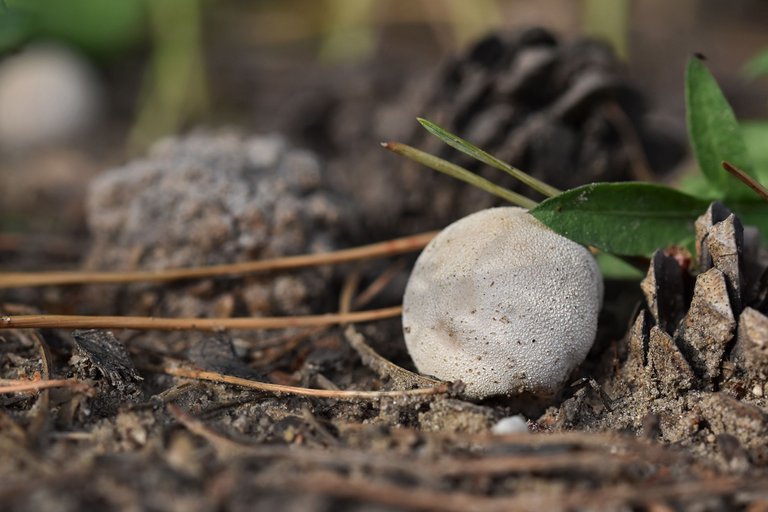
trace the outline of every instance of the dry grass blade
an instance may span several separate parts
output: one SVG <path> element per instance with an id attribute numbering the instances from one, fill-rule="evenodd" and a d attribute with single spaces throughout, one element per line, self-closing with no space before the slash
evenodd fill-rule
<path id="1" fill-rule="evenodd" d="M 415 235 L 348 249 L 325 253 L 291 256 L 265 260 L 202 267 L 169 269 L 152 271 L 108 272 L 40 272 L 18 273 L 0 273 L 0 289 L 5 288 L 81 284 L 152 282 L 161 282 L 228 275 L 238 275 L 334 264 L 390 256 L 420 250 L 435 236 L 435 231 Z"/>
<path id="2" fill-rule="evenodd" d="M 351 310 L 356 310 L 364 307 L 388 286 L 406 266 L 406 261 L 401 259 L 390 266 L 361 292 L 355 297 L 354 301 L 351 305 Z"/>
<path id="3" fill-rule="evenodd" d="M 275 384 L 251 380 L 222 374 L 215 372 L 175 367 L 167 367 L 162 369 L 163 373 L 177 377 L 194 379 L 234 385 L 267 392 L 278 393 L 283 393 L 316 398 L 324 398 L 346 400 L 378 400 L 382 398 L 414 396 L 428 396 L 447 393 L 449 389 L 449 385 L 440 385 L 428 388 L 423 388 L 400 391 L 385 391 L 325 390 Z"/>
<path id="4" fill-rule="evenodd" d="M 68 379 L 48 380 L 39 379 L 35 380 L 3 380 L 0 389 L 0 394 L 17 393 L 21 392 L 38 391 L 51 388 L 65 387 L 69 387 L 79 391 L 87 392 L 91 389 L 89 385 L 81 381 L 74 379 Z"/>
<path id="5" fill-rule="evenodd" d="M 283 317 L 227 318 L 177 318 L 105 316 L 47 315 L 0 316 L 0 329 L 43 328 L 76 329 L 114 329 L 219 331 L 231 329 L 278 329 L 296 327 L 310 327 L 372 321 L 395 317 L 401 314 L 401 306 L 349 313 Z"/>
<path id="6" fill-rule="evenodd" d="M 166 408 L 176 420 L 191 432 L 205 439 L 223 456 L 228 456 L 235 455 L 242 452 L 247 447 L 230 439 L 208 427 L 205 423 L 193 417 L 187 412 L 180 407 L 174 404 L 168 404 Z"/>
<path id="7" fill-rule="evenodd" d="M 394 385 L 401 388 L 410 388 L 422 386 L 433 386 L 441 383 L 437 380 L 422 376 L 398 366 L 379 354 L 366 343 L 364 337 L 351 325 L 344 330 L 344 337 L 361 359 L 363 363 L 377 374 L 381 378 L 391 380 Z M 349 313 L 359 281 L 359 273 L 352 273 L 345 281 L 339 301 L 339 313 Z"/>

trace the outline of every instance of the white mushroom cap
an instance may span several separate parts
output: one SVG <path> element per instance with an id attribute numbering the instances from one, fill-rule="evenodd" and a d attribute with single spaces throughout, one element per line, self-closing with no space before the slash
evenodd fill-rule
<path id="1" fill-rule="evenodd" d="M 584 360 L 594 340 L 603 293 L 602 277 L 593 256 L 582 246 L 552 231 L 521 208 L 504 207 L 484 210 L 465 217 L 447 227 L 427 246 L 418 259 L 408 282 L 403 303 L 403 327 L 407 348 L 419 371 L 447 381 L 461 380 L 465 383 L 467 395 L 477 398 L 503 394 L 514 395 L 526 392 L 541 396 L 551 395 L 560 388 L 574 368 Z"/>

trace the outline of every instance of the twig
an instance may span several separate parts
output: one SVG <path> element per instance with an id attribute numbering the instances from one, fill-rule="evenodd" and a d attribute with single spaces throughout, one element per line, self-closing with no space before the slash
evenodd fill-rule
<path id="1" fill-rule="evenodd" d="M 611 484 L 588 490 L 562 488 L 555 492 L 543 493 L 539 490 L 524 490 L 510 496 L 486 496 L 457 491 L 448 492 L 419 487 L 409 487 L 365 479 L 344 477 L 326 472 L 317 472 L 290 478 L 267 474 L 250 483 L 256 487 L 294 492 L 298 489 L 308 492 L 390 506 L 399 509 L 426 511 L 452 511 L 461 512 L 468 510 L 490 512 L 514 510 L 529 511 L 548 510 L 555 511 L 587 508 L 604 509 L 625 508 L 628 504 L 639 505 L 668 500 L 673 500 L 684 503 L 690 499 L 733 495 L 739 492 L 764 490 L 766 483 L 766 478 L 756 478 L 750 481 L 733 477 L 710 478 L 688 482 L 675 482 L 658 485 L 629 485 L 625 483 Z"/>
<path id="2" fill-rule="evenodd" d="M 34 272 L 0 273 L 0 289 L 5 288 L 59 285 L 148 282 L 163 282 L 186 279 L 210 277 L 226 275 L 237 275 L 335 264 L 352 261 L 370 259 L 416 251 L 424 247 L 435 236 L 437 232 L 428 232 L 415 235 L 348 249 L 325 253 L 291 256 L 272 259 L 201 267 L 168 269 L 152 271 L 106 272 Z"/>
<path id="3" fill-rule="evenodd" d="M 232 440 L 222 434 L 211 429 L 202 421 L 193 417 L 186 411 L 174 404 L 170 403 L 166 407 L 167 411 L 178 421 L 191 432 L 207 440 L 216 450 L 221 456 L 231 456 L 243 452 L 245 445 Z"/>
<path id="4" fill-rule="evenodd" d="M 247 345 L 248 340 L 243 341 L 237 340 L 246 346 L 249 353 L 263 351 L 277 347 L 282 347 L 288 344 L 292 344 L 327 330 L 328 326 L 318 326 L 316 327 L 307 327 L 298 332 L 292 331 L 286 333 L 282 333 L 265 339 L 260 341 L 255 341 L 253 345 Z"/>
<path id="5" fill-rule="evenodd" d="M 285 355 L 294 350 L 302 343 L 306 340 L 328 330 L 328 325 L 303 329 L 299 332 L 293 332 L 274 337 L 264 341 L 249 349 L 248 354 L 249 360 L 263 367 L 272 364 Z"/>
<path id="6" fill-rule="evenodd" d="M 384 289 L 388 286 L 397 275 L 406 267 L 406 260 L 402 259 L 387 267 L 385 271 L 382 273 L 361 292 L 355 298 L 351 306 L 351 310 L 356 310 L 366 305 Z"/>
<path id="7" fill-rule="evenodd" d="M 315 389 L 266 383 L 222 374 L 215 372 L 183 368 L 166 367 L 162 369 L 163 373 L 174 376 L 235 385 L 266 392 L 283 393 L 309 397 L 348 400 L 377 400 L 390 397 L 427 396 L 448 393 L 449 385 L 444 384 L 433 387 L 399 391 L 367 391 L 345 390 L 340 391 Z"/>
<path id="8" fill-rule="evenodd" d="M 390 379 L 395 386 L 405 388 L 417 386 L 433 386 L 438 385 L 442 382 L 437 380 L 414 373 L 393 363 L 379 354 L 366 343 L 364 337 L 352 326 L 348 326 L 344 332 L 345 338 L 350 345 L 357 353 L 365 365 L 375 372 L 379 377 L 383 378 Z"/>
<path id="9" fill-rule="evenodd" d="M 184 330 L 217 331 L 232 329 L 276 329 L 296 327 L 308 327 L 372 321 L 395 317 L 401 314 L 401 305 L 387 308 L 342 314 L 334 314 L 280 317 L 230 318 L 176 318 L 112 316 L 41 315 L 0 316 L 0 329 L 41 328 L 80 329 L 126 329 L 149 330 Z"/>
<path id="10" fill-rule="evenodd" d="M 76 390 L 86 392 L 92 388 L 84 382 L 73 379 L 68 379 L 48 380 L 38 379 L 33 381 L 25 380 L 6 380 L 3 382 L 14 382 L 12 384 L 0 386 L 0 394 L 15 393 L 33 391 L 39 391 L 44 389 L 62 387 L 70 387 Z"/>
<path id="11" fill-rule="evenodd" d="M 27 431 L 29 439 L 37 439 L 44 430 L 48 422 L 48 418 L 50 407 L 50 394 L 48 390 L 40 391 L 37 403 L 36 412 L 29 424 Z M 47 380 L 51 378 L 52 365 L 51 360 L 51 354 L 47 344 L 37 330 L 27 332 L 35 341 L 40 355 L 42 379 Z M 26 331 L 18 331 L 19 335 Z"/>
<path id="12" fill-rule="evenodd" d="M 587 452 L 576 452 L 567 449 L 560 453 L 519 453 L 487 455 L 477 454 L 471 458 L 464 456 L 449 456 L 435 457 L 424 455 L 418 457 L 389 454 L 372 451 L 367 452 L 339 446 L 331 452 L 325 449 L 279 445 L 252 444 L 235 440 L 209 427 L 198 418 L 194 418 L 175 405 L 169 405 L 168 410 L 191 431 L 205 438 L 215 446 L 224 448 L 234 455 L 250 457 L 282 458 L 306 464 L 313 464 L 336 467 L 340 464 L 350 466 L 362 465 L 381 470 L 408 474 L 416 477 L 428 475 L 441 478 L 468 475 L 489 475 L 536 472 L 557 472 L 567 470 L 576 470 L 580 473 L 594 476 L 600 474 L 612 474 L 629 463 L 647 463 L 645 452 L 635 451 L 629 454 L 606 454 L 603 450 Z M 335 438 L 328 434 L 334 443 Z"/>
<path id="13" fill-rule="evenodd" d="M 764 200 L 768 201 L 768 190 L 761 184 L 742 170 L 727 161 L 723 161 L 721 165 L 724 169 L 737 178 L 754 191 Z"/>
<path id="14" fill-rule="evenodd" d="M 366 366 L 372 370 L 381 378 L 391 380 L 398 388 L 409 388 L 423 386 L 436 386 L 440 381 L 425 377 L 400 367 L 379 354 L 366 343 L 364 337 L 351 325 L 344 330 L 345 339 L 356 352 Z M 353 272 L 345 281 L 339 301 L 339 313 L 347 313 L 350 309 L 359 279 L 359 274 Z"/>
<path id="15" fill-rule="evenodd" d="M 48 390 L 41 390 L 38 396 L 36 405 L 34 408 L 34 412 L 28 425 L 25 435 L 27 442 L 37 439 L 41 432 L 45 429 L 48 419 L 50 404 L 50 398 Z M 52 364 L 51 354 L 47 344 L 38 331 L 34 330 L 28 331 L 20 331 L 15 332 L 13 335 L 21 339 L 32 343 L 37 346 L 40 358 L 40 363 L 41 367 L 40 374 L 36 379 L 48 380 L 51 378 Z M 38 313 L 35 309 L 24 305 L 14 304 L 6 304 L 1 307 L 9 312 L 16 314 L 23 314 Z M 8 384 L 13 383 L 10 381 L 3 384 Z"/>

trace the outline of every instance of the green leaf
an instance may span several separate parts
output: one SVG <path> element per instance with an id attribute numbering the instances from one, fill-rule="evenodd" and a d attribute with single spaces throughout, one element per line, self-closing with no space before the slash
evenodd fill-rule
<path id="1" fill-rule="evenodd" d="M 747 62 L 744 66 L 743 71 L 745 75 L 751 78 L 756 78 L 761 76 L 768 75 L 768 48 L 766 48 Z"/>
<path id="2" fill-rule="evenodd" d="M 676 189 L 693 196 L 704 199 L 715 200 L 720 199 L 718 192 L 708 180 L 696 169 L 691 169 L 674 184 Z"/>
<path id="3" fill-rule="evenodd" d="M 741 123 L 741 129 L 746 145 L 754 166 L 754 177 L 764 185 L 768 185 L 768 122 L 763 121 L 757 122 L 745 122 Z"/>
<path id="4" fill-rule="evenodd" d="M 134 46 L 140 42 L 146 28 L 145 5 L 150 3 L 143 0 L 114 0 L 110 1 L 98 0 L 5 0 L 8 10 L 24 17 L 27 25 L 28 36 L 36 40 L 61 40 L 99 58 L 107 58 L 117 55 Z M 183 23 L 183 19 L 167 19 L 169 26 L 168 30 L 174 29 L 176 23 Z"/>
<path id="5" fill-rule="evenodd" d="M 558 195 L 561 191 L 502 161 L 467 141 L 449 132 L 431 121 L 421 118 L 417 118 L 418 122 L 430 133 L 452 147 L 488 165 L 506 172 L 523 183 L 547 197 L 552 197 Z"/>
<path id="6" fill-rule="evenodd" d="M 764 200 L 759 202 L 744 202 L 728 203 L 727 205 L 739 218 L 744 226 L 751 225 L 757 227 L 760 232 L 762 245 L 768 245 L 768 204 Z"/>
<path id="7" fill-rule="evenodd" d="M 751 162 L 736 117 L 713 76 L 700 60 L 692 57 L 687 64 L 685 87 L 688 132 L 696 158 L 703 173 L 717 191 L 720 199 L 757 199 L 757 195 L 738 180 L 722 169 L 721 164 L 725 159 L 754 177 Z"/>
<path id="8" fill-rule="evenodd" d="M 604 278 L 618 280 L 639 280 L 644 277 L 644 273 L 637 268 L 618 257 L 600 251 L 595 257 L 602 273 Z"/>
<path id="9" fill-rule="evenodd" d="M 18 13 L 9 9 L 0 2 L 0 55 L 8 51 L 18 48 L 29 36 L 29 24 L 27 19 Z"/>
<path id="10" fill-rule="evenodd" d="M 694 220 L 706 210 L 708 201 L 685 194 L 674 189 L 649 183 L 632 182 L 628 183 L 597 183 L 578 187 L 546 200 L 529 212 L 554 231 L 583 245 L 592 246 L 612 254 L 632 256 L 650 255 L 654 250 L 676 244 L 684 244 L 694 235 Z"/>

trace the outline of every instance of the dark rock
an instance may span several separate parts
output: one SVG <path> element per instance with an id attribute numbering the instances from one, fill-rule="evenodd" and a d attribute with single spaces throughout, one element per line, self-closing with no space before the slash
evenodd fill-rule
<path id="1" fill-rule="evenodd" d="M 80 413 L 86 416 L 103 417 L 110 416 L 127 405 L 138 403 L 143 396 L 139 383 L 142 379 L 137 372 L 123 344 L 110 331 L 96 330 L 77 330 L 72 333 L 75 348 L 70 361 L 74 374 L 79 378 L 94 381 L 94 394 L 86 400 L 85 405 L 80 407 Z"/>
<path id="2" fill-rule="evenodd" d="M 89 365 L 91 369 L 90 373 L 95 377 L 94 372 L 104 378 L 113 386 L 120 390 L 134 387 L 136 382 L 142 380 L 138 374 L 123 344 L 109 331 L 92 329 L 90 330 L 77 330 L 72 333 L 75 344 L 74 356 L 81 359 L 80 366 Z"/>

